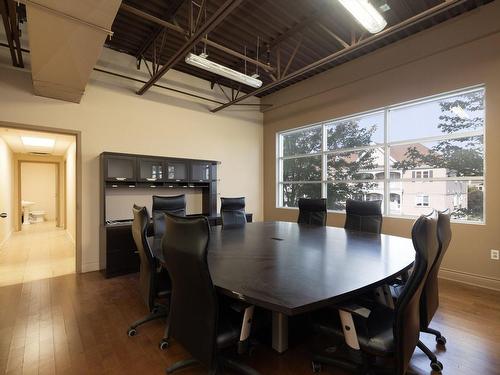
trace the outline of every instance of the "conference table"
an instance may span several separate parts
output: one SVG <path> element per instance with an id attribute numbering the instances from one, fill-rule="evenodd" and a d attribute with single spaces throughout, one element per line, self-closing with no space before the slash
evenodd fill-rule
<path id="1" fill-rule="evenodd" d="M 360 294 L 385 284 L 410 268 L 415 258 L 415 252 L 411 239 L 388 235 L 382 235 L 351 231 L 341 228 L 316 226 L 277 221 L 248 223 L 242 227 L 224 229 L 219 226 L 211 228 L 208 255 L 209 270 L 214 284 L 220 293 L 272 311 L 273 315 L 272 345 L 275 350 L 281 353 L 288 349 L 288 317 L 312 311 Z M 161 238 L 154 239 L 153 250 L 160 262 L 164 263 L 161 248 Z"/>

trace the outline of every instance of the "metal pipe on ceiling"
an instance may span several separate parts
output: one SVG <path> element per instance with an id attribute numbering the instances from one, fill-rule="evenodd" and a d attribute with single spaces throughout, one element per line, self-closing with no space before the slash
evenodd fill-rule
<path id="1" fill-rule="evenodd" d="M 198 99 L 221 105 L 224 104 L 223 102 L 200 95 L 195 94 L 185 91 L 173 88 L 158 84 L 155 84 L 152 86 L 163 89 L 184 95 L 192 97 Z M 94 67 L 93 70 L 98 72 L 128 80 L 145 84 L 147 81 L 137 78 L 123 74 L 114 72 L 107 70 Z M 273 105 L 268 104 L 254 103 L 248 104 L 235 104 L 238 106 L 253 106 L 268 107 Z M 9 48 L 9 44 L 0 42 L 0 47 Z M 29 49 L 21 48 L 21 52 L 30 53 Z"/>
<path id="2" fill-rule="evenodd" d="M 226 2 L 202 25 L 194 33 L 190 38 L 169 60 L 161 69 L 157 71 L 143 87 L 137 91 L 137 95 L 142 95 L 168 71 L 172 67 L 178 62 L 201 40 L 203 36 L 207 34 L 221 22 L 236 8 L 245 0 L 226 0 Z"/>
<path id="3" fill-rule="evenodd" d="M 214 113 L 226 108 L 239 102 L 266 91 L 304 75 L 320 67 L 330 63 L 362 48 L 381 40 L 386 37 L 414 25 L 415 24 L 459 5 L 468 0 L 446 0 L 446 1 L 424 11 L 397 24 L 386 29 L 379 33 L 366 38 L 355 44 L 349 46 L 295 71 L 250 93 L 244 95 L 211 110 Z"/>

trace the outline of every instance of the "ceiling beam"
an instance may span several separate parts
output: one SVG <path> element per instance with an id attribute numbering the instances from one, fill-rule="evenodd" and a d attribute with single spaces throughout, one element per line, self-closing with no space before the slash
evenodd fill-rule
<path id="1" fill-rule="evenodd" d="M 201 25 L 183 46 L 177 51 L 174 54 L 159 71 L 155 73 L 143 87 L 137 91 L 137 95 L 142 95 L 155 83 L 171 68 L 185 56 L 203 37 L 217 26 L 221 22 L 236 8 L 245 0 L 227 0 L 203 25 Z"/>
<path id="2" fill-rule="evenodd" d="M 354 44 L 342 49 L 291 73 L 252 92 L 235 99 L 211 110 L 214 113 L 226 108 L 241 101 L 269 90 L 273 88 L 288 82 L 293 79 L 300 77 L 322 66 L 330 63 L 361 48 L 374 43 L 424 20 L 432 17 L 440 13 L 453 8 L 463 3 L 468 0 L 446 0 L 446 1 L 428 9 L 399 23 L 384 30 L 377 34 L 368 37 Z"/>
<path id="3" fill-rule="evenodd" d="M 154 31 L 150 34 L 146 40 L 138 50 L 135 55 L 137 59 L 146 52 L 145 51 L 149 49 L 154 40 L 156 40 L 166 26 L 161 26 L 156 27 Z M 171 19 L 175 15 L 182 4 L 185 0 L 178 0 L 174 1 L 169 1 L 165 14 L 165 19 Z"/>
<path id="4" fill-rule="evenodd" d="M 137 9 L 126 4 L 122 3 L 121 8 L 123 10 L 150 21 L 155 23 L 165 28 L 175 31 L 184 35 L 188 41 L 188 32 L 179 26 L 154 16 Z M 201 40 L 202 43 L 206 43 L 208 45 L 226 53 L 260 67 L 265 70 L 269 72 L 274 72 L 275 68 L 267 64 L 252 58 L 233 50 L 205 37 L 204 36 Z M 144 55 L 144 51 L 136 57 L 139 58 Z"/>
<path id="5" fill-rule="evenodd" d="M 18 27 L 19 27 L 17 14 L 16 9 L 16 5 L 13 0 L 0 0 L 0 13 L 1 13 L 11 57 L 12 62 L 13 66 L 24 68 L 21 45 L 19 36 L 19 32 Z"/>

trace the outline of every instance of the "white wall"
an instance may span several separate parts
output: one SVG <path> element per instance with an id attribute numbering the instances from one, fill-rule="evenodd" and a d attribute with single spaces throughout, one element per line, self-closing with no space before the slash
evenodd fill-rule
<path id="1" fill-rule="evenodd" d="M 246 107 L 236 107 L 214 114 L 208 110 L 216 105 L 154 87 L 141 97 L 135 94 L 140 84 L 94 71 L 80 105 L 32 95 L 33 91 L 29 66 L 29 54 L 24 54 L 29 68 L 23 70 L 11 67 L 8 49 L 0 48 L 0 121 L 76 130 L 81 131 L 82 199 L 81 211 L 82 215 L 82 266 L 84 271 L 98 270 L 99 266 L 99 154 L 104 151 L 129 152 L 143 154 L 216 160 L 220 161 L 218 191 L 223 196 L 247 196 L 247 211 L 254 213 L 255 220 L 262 220 L 263 214 L 263 163 L 263 134 L 262 115 L 257 109 Z M 211 90 L 209 82 L 172 70 L 158 83 L 214 98 L 221 101 L 225 100 L 221 93 Z M 106 69 L 125 74 L 134 74 L 142 79 L 147 79 L 147 73 L 136 71 L 134 58 L 105 49 L 99 65 Z"/>
<path id="2" fill-rule="evenodd" d="M 65 214 L 66 230 L 74 243 L 76 239 L 76 140 L 69 147 L 65 155 L 65 195 Z"/>
<path id="3" fill-rule="evenodd" d="M 7 213 L 8 217 L 4 219 L 0 218 L 0 248 L 8 238 L 12 232 L 14 224 L 14 209 L 12 196 L 13 188 L 13 153 L 3 139 L 0 136 L 0 212 L 4 212 Z"/>
<path id="4" fill-rule="evenodd" d="M 20 175 L 21 177 L 21 200 L 33 202 L 35 203 L 29 207 L 29 211 L 46 211 L 45 220 L 54 222 L 57 218 L 57 203 L 58 165 L 50 163 L 38 163 L 22 162 Z"/>

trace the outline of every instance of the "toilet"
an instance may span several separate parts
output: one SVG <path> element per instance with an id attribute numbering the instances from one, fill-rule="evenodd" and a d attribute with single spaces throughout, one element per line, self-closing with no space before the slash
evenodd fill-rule
<path id="1" fill-rule="evenodd" d="M 29 213 L 30 217 L 30 222 L 33 223 L 37 223 L 44 222 L 45 220 L 45 216 L 46 212 L 44 211 L 38 210 L 40 211 L 32 211 Z"/>

